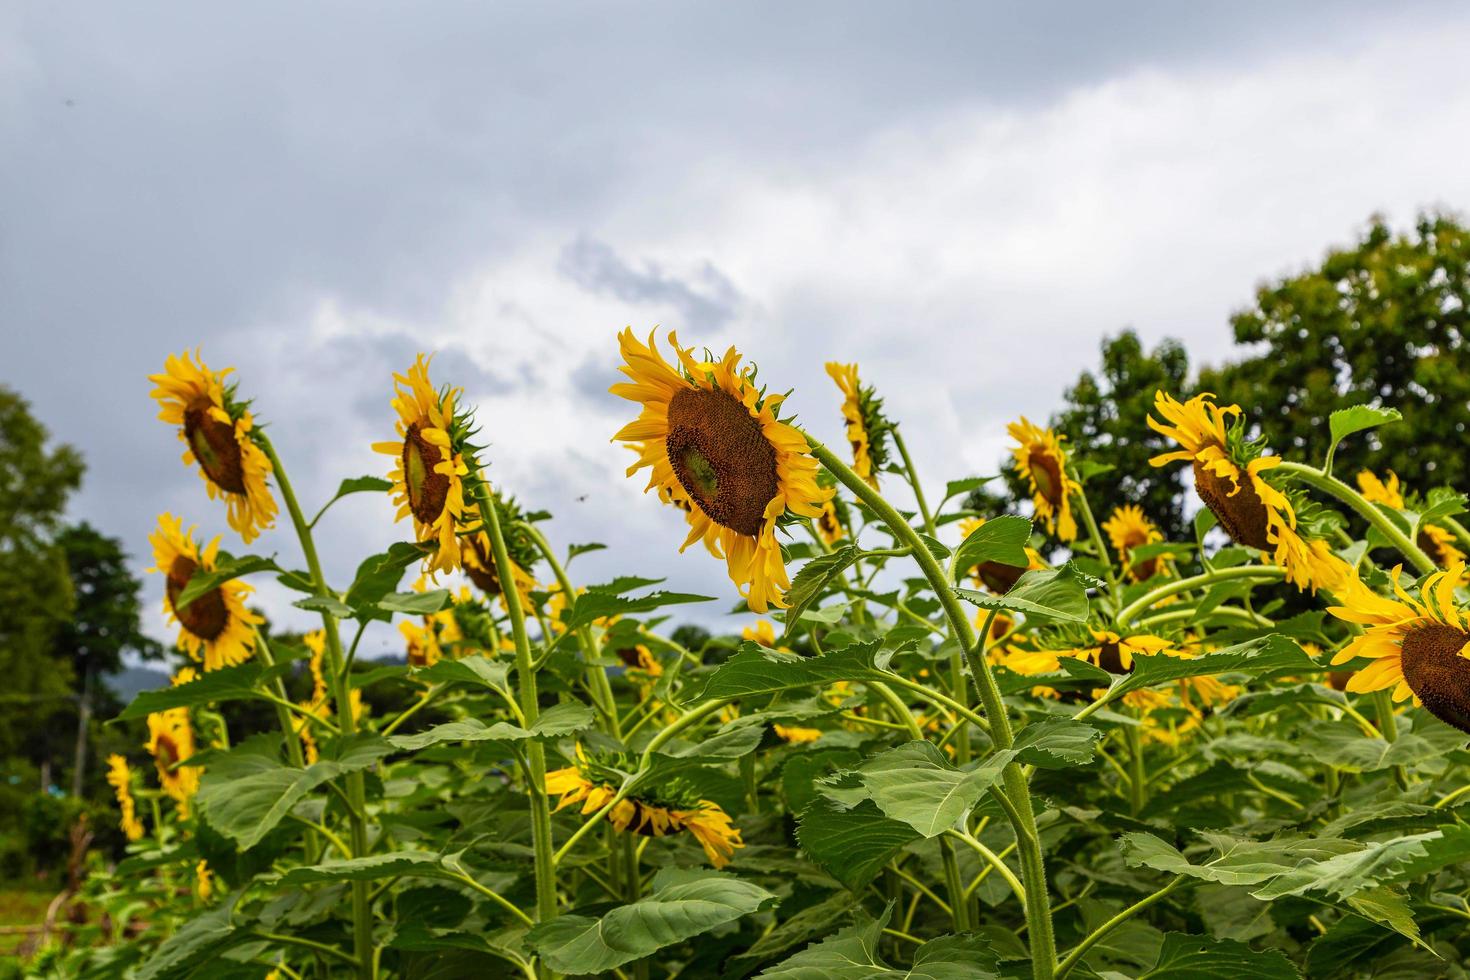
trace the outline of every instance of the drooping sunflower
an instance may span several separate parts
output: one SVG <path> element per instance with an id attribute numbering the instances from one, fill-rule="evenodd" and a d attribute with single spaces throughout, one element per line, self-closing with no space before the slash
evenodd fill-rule
<path id="1" fill-rule="evenodd" d="M 1077 528 L 1071 509 L 1071 496 L 1082 488 L 1066 473 L 1067 456 L 1060 443 L 1067 437 L 1051 430 L 1038 427 L 1023 416 L 1019 420 L 1008 425 L 1007 432 L 1019 443 L 1012 452 L 1017 473 L 1029 482 L 1035 514 L 1061 542 L 1071 542 L 1076 538 Z"/>
<path id="2" fill-rule="evenodd" d="M 253 654 L 254 627 L 264 621 L 245 607 L 245 600 L 253 591 L 252 586 L 237 580 L 230 580 L 195 598 L 181 609 L 177 608 L 177 600 L 196 571 L 211 572 L 216 568 L 220 540 L 217 536 L 201 549 L 194 537 L 194 526 L 183 531 L 181 519 L 166 513 L 159 517 L 157 529 L 150 536 L 155 563 L 149 571 L 166 575 L 164 611 L 168 621 L 179 624 L 178 644 L 207 671 L 244 662 Z"/>
<path id="3" fill-rule="evenodd" d="M 1338 652 L 1331 662 L 1335 667 L 1361 656 L 1374 661 L 1348 678 L 1346 690 L 1358 693 L 1390 689 L 1395 702 L 1411 698 L 1446 723 L 1470 733 L 1470 613 L 1455 604 L 1454 589 L 1464 576 L 1465 565 L 1458 564 L 1425 577 L 1415 597 L 1398 584 L 1403 567 L 1395 567 L 1391 576 L 1396 599 L 1378 595 L 1353 574 L 1341 586 L 1342 605 L 1328 608 L 1334 617 L 1364 626 L 1364 632 Z"/>
<path id="4" fill-rule="evenodd" d="M 741 831 L 732 825 L 730 817 L 716 803 L 701 799 L 696 807 L 671 811 L 674 817 L 699 843 L 711 864 L 717 869 L 722 869 L 732 861 L 735 849 L 744 847 Z"/>
<path id="5" fill-rule="evenodd" d="M 536 580 L 530 570 L 540 557 L 530 534 L 519 526 L 527 517 L 514 499 L 499 492 L 492 492 L 492 498 L 512 568 L 512 577 L 522 601 L 523 608 L 530 604 L 530 592 L 537 588 Z M 501 595 L 502 588 L 488 532 L 482 528 L 461 536 L 461 551 L 465 573 L 480 590 L 491 596 Z"/>
<path id="6" fill-rule="evenodd" d="M 1002 595 L 1006 594 L 1026 571 L 1031 570 L 1043 569 L 1047 567 L 1037 551 L 1028 546 L 1024 549 L 1029 562 L 1025 567 L 1005 564 L 994 560 L 983 562 L 970 570 L 976 581 L 995 594 Z M 986 519 L 981 517 L 963 519 L 960 524 L 962 539 L 967 538 L 986 523 Z"/>
<path id="7" fill-rule="evenodd" d="M 1155 408 L 1167 421 L 1159 422 L 1151 415 L 1146 419 L 1151 429 L 1175 440 L 1182 449 L 1151 457 L 1150 464 L 1157 467 L 1179 459 L 1191 462 L 1197 494 L 1219 521 L 1221 528 L 1237 543 L 1266 552 L 1299 589 L 1333 588 L 1349 571 L 1347 564 L 1335 555 L 1324 540 L 1304 538 L 1298 529 L 1297 513 L 1288 497 L 1265 479 L 1264 472 L 1281 464 L 1280 456 L 1261 456 L 1261 444 L 1245 441 L 1239 406 L 1217 406 L 1208 392 L 1181 403 L 1163 391 L 1156 391 Z"/>
<path id="8" fill-rule="evenodd" d="M 232 368 L 216 373 L 208 368 L 196 352 L 167 357 L 164 373 L 148 376 L 156 386 L 150 395 L 160 404 L 159 419 L 179 427 L 179 439 L 188 447 L 182 457 L 186 465 L 197 463 L 211 499 L 222 498 L 227 502 L 228 523 L 248 545 L 261 530 L 271 528 L 278 511 L 266 481 L 273 471 L 272 463 L 251 435 L 255 425 L 246 404 L 236 401 L 234 384 L 225 385 L 224 379 L 233 372 Z"/>
<path id="9" fill-rule="evenodd" d="M 131 790 L 131 771 L 125 758 L 115 753 L 108 756 L 107 782 L 113 787 L 120 812 L 120 828 L 129 841 L 138 841 L 144 834 L 144 828 L 136 813 L 136 805 Z"/>
<path id="10" fill-rule="evenodd" d="M 194 735 L 187 707 L 177 707 L 147 715 L 149 739 L 145 746 L 154 759 L 161 787 L 177 804 L 181 813 L 187 816 L 190 800 L 198 790 L 200 771 L 197 767 L 177 765 L 193 756 L 195 751 Z"/>
<path id="11" fill-rule="evenodd" d="M 1167 554 L 1163 554 L 1138 562 L 1131 562 L 1129 557 L 1134 549 L 1162 541 L 1164 536 L 1138 505 L 1130 505 L 1118 507 L 1102 526 L 1128 575 L 1133 581 L 1140 582 L 1168 572 Z"/>
<path id="12" fill-rule="evenodd" d="M 424 561 L 430 571 L 455 571 L 461 564 L 460 534 L 465 522 L 464 477 L 469 473 L 463 457 L 468 422 L 456 413 L 456 402 L 463 389 L 445 387 L 436 391 L 429 380 L 429 362 L 420 354 L 406 375 L 394 373 L 395 393 L 391 403 L 397 414 L 398 440 L 373 444 L 373 450 L 395 457 L 395 466 L 388 476 L 393 485 L 394 502 L 400 506 L 396 519 L 412 516 L 417 540 L 437 544 L 437 551 Z"/>
<path id="13" fill-rule="evenodd" d="M 843 394 L 842 414 L 846 425 L 846 434 L 853 453 L 853 471 L 874 489 L 878 489 L 878 474 L 887 464 L 887 439 L 892 426 L 882 413 L 882 401 L 871 386 L 865 386 L 860 383 L 857 364 L 843 364 L 836 362 L 827 362 L 825 368 Z"/>
<path id="14" fill-rule="evenodd" d="M 1460 548 L 1454 534 L 1441 527 L 1427 522 L 1421 524 L 1416 537 L 1416 544 L 1423 551 L 1441 568 L 1466 561 L 1466 553 Z M 1405 509 L 1406 501 L 1398 476 L 1390 469 L 1386 481 L 1370 471 L 1364 470 L 1358 474 L 1356 480 L 1363 498 L 1399 510 Z"/>
<path id="15" fill-rule="evenodd" d="M 740 369 L 741 356 L 732 346 L 719 361 L 699 362 L 669 334 L 680 368 L 670 365 L 657 350 L 653 334 L 645 346 L 627 329 L 618 337 L 625 362 L 620 369 L 631 381 L 611 386 L 611 393 L 643 404 L 639 418 L 619 431 L 613 438 L 644 450 L 651 444 L 662 443 L 664 454 L 642 450 L 629 475 L 646 465 L 652 470 L 647 490 L 678 483 L 690 499 L 690 534 L 680 550 L 701 539 L 724 555 L 731 578 L 754 612 L 763 613 L 771 606 L 785 608 L 783 594 L 790 584 L 775 534 L 778 521 L 789 512 L 819 519 L 822 505 L 832 494 L 817 483 L 817 464 L 802 433 L 777 418 L 783 395 L 766 394 L 755 384 L 754 368 Z"/>

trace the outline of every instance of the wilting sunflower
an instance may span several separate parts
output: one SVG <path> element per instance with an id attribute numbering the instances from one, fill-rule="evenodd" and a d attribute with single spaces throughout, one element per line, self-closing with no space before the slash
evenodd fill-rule
<path id="1" fill-rule="evenodd" d="M 220 538 L 216 536 L 203 550 L 193 536 L 194 528 L 183 531 L 181 520 L 167 513 L 160 516 L 156 531 L 149 538 L 153 548 L 155 566 L 149 569 L 166 575 L 165 616 L 180 626 L 177 643 L 207 671 L 244 662 L 252 655 L 254 643 L 253 627 L 264 621 L 245 608 L 245 600 L 253 591 L 252 586 L 237 580 L 230 580 L 199 596 L 181 609 L 177 609 L 176 601 L 196 571 L 210 572 L 215 570 Z"/>
<path id="2" fill-rule="evenodd" d="M 1119 506 L 1102 526 L 1128 575 L 1134 581 L 1145 581 L 1157 575 L 1168 573 L 1167 553 L 1137 563 L 1131 562 L 1129 556 L 1137 548 L 1162 541 L 1163 535 L 1138 505 Z"/>
<path id="3" fill-rule="evenodd" d="M 138 841 L 144 834 L 144 828 L 136 813 L 136 804 L 131 792 L 131 771 L 124 756 L 113 753 L 108 758 L 107 781 L 114 789 L 120 812 L 119 826 L 129 841 Z"/>
<path id="4" fill-rule="evenodd" d="M 1442 720 L 1463 731 L 1470 732 L 1470 616 L 1456 605 L 1453 594 L 1465 571 L 1463 563 L 1425 577 L 1416 598 L 1400 586 L 1401 565 L 1391 573 L 1396 600 L 1377 595 L 1354 575 L 1347 578 L 1341 587 L 1342 605 L 1328 608 L 1333 616 L 1366 628 L 1331 660 L 1334 667 L 1361 656 L 1374 661 L 1347 680 L 1347 690 L 1357 693 L 1391 689 L 1394 701 L 1410 698 Z"/>
<path id="5" fill-rule="evenodd" d="M 1018 475 L 1029 481 L 1033 504 L 1037 517 L 1046 522 L 1049 533 L 1054 533 L 1061 542 L 1072 542 L 1076 537 L 1077 529 L 1071 508 L 1071 495 L 1081 491 L 1081 486 L 1066 473 L 1067 455 L 1060 444 L 1066 437 L 1051 430 L 1038 427 L 1022 416 L 1019 421 L 1008 424 L 1007 431 L 1019 443 L 1012 453 Z"/>
<path id="6" fill-rule="evenodd" d="M 177 765 L 193 756 L 195 749 L 194 736 L 187 707 L 178 707 L 150 714 L 147 718 L 149 739 L 145 746 L 154 759 L 161 787 L 177 804 L 182 814 L 187 815 L 190 800 L 198 790 L 200 770 L 196 767 Z"/>
<path id="7" fill-rule="evenodd" d="M 396 519 L 411 515 L 418 541 L 438 544 L 437 551 L 425 560 L 429 571 L 452 571 L 460 568 L 461 554 L 459 535 L 464 525 L 465 505 L 463 477 L 468 473 L 462 454 L 467 433 L 465 419 L 456 415 L 456 401 L 463 389 L 445 387 L 436 391 L 429 380 L 428 363 L 421 353 L 406 375 L 394 373 L 395 393 L 391 403 L 398 415 L 396 426 L 399 438 L 395 441 L 374 443 L 373 450 L 395 457 L 396 463 L 388 478 L 393 482 L 394 502 L 400 506 Z"/>
<path id="8" fill-rule="evenodd" d="M 269 459 L 252 437 L 253 419 L 245 404 L 235 400 L 235 384 L 225 385 L 224 380 L 234 369 L 212 372 L 194 352 L 167 358 L 164 373 L 148 376 L 156 386 L 150 395 L 160 404 L 159 419 L 179 427 L 179 438 L 188 447 L 182 458 L 186 465 L 197 462 L 211 498 L 222 498 L 227 502 L 229 524 L 249 544 L 262 529 L 272 528 L 278 509 L 265 480 L 274 471 Z"/>
<path id="9" fill-rule="evenodd" d="M 860 384 L 857 365 L 828 362 L 824 367 L 844 395 L 842 412 L 846 425 L 846 434 L 853 453 L 853 471 L 874 489 L 878 489 L 878 473 L 887 465 L 887 439 L 891 425 L 882 413 L 882 400 L 876 397 L 874 388 Z"/>
<path id="10" fill-rule="evenodd" d="M 1261 445 L 1245 441 L 1239 406 L 1217 406 L 1208 392 L 1181 403 L 1163 391 L 1156 391 L 1155 408 L 1169 424 L 1147 417 L 1150 428 L 1176 441 L 1182 449 L 1152 457 L 1150 463 L 1157 468 L 1177 459 L 1192 462 L 1196 492 L 1234 542 L 1267 552 L 1299 589 L 1332 588 L 1346 576 L 1349 567 L 1332 553 L 1325 540 L 1304 538 L 1298 531 L 1296 511 L 1287 496 L 1268 482 L 1262 474 L 1280 464 L 1281 457 L 1260 455 Z"/>
<path id="11" fill-rule="evenodd" d="M 1029 562 L 1025 567 L 1005 564 L 994 560 L 983 562 L 970 570 L 977 582 L 995 594 L 1003 595 L 1009 591 L 1026 571 L 1031 570 L 1043 569 L 1047 567 L 1038 552 L 1028 546 L 1024 549 Z M 981 517 L 963 519 L 960 523 L 960 530 L 963 540 L 986 523 L 986 519 Z"/>
<path id="12" fill-rule="evenodd" d="M 610 392 L 643 405 L 640 416 L 613 437 L 640 450 L 639 460 L 627 470 L 630 476 L 645 465 L 652 470 L 647 490 L 678 483 L 692 502 L 687 518 L 692 529 L 681 550 L 700 540 L 724 555 L 731 578 L 752 610 L 763 614 L 770 606 L 785 607 L 783 595 L 790 583 L 775 535 L 777 523 L 789 511 L 810 518 L 821 518 L 821 506 L 832 494 L 817 483 L 817 467 L 804 436 L 776 415 L 785 396 L 765 393 L 755 385 L 754 368 L 740 369 L 741 355 L 732 347 L 719 361 L 699 362 L 669 334 L 680 368 L 670 365 L 657 350 L 652 333 L 646 346 L 628 329 L 618 338 L 625 363 L 620 369 L 631 381 L 614 385 Z M 662 442 L 663 455 L 650 450 Z"/>
<path id="13" fill-rule="evenodd" d="M 1416 544 L 1423 551 L 1441 568 L 1465 562 L 1467 555 L 1459 547 L 1455 536 L 1446 529 L 1430 523 L 1422 523 L 1416 538 Z M 1358 474 L 1356 480 L 1363 497 L 1371 502 L 1379 503 L 1394 509 L 1402 510 L 1407 505 L 1398 476 L 1390 470 L 1385 481 L 1370 471 L 1364 470 Z"/>

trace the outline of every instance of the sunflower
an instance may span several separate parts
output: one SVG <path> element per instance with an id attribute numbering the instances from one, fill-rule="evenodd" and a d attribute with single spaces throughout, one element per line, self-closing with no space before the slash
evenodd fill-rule
<path id="1" fill-rule="evenodd" d="M 809 743 L 820 739 L 823 734 L 821 730 L 805 727 L 774 724 L 773 729 L 776 735 L 788 743 L 797 744 Z"/>
<path id="2" fill-rule="evenodd" d="M 182 814 L 187 815 L 190 800 L 198 789 L 200 772 L 197 767 L 177 765 L 193 756 L 195 749 L 194 737 L 187 707 L 176 707 L 149 714 L 147 720 L 149 739 L 145 746 L 154 759 L 161 787 L 177 804 Z"/>
<path id="3" fill-rule="evenodd" d="M 1182 449 L 1152 457 L 1150 463 L 1157 468 L 1177 459 L 1192 462 L 1196 491 L 1230 537 L 1239 544 L 1267 552 L 1299 589 L 1332 588 L 1346 576 L 1349 567 L 1332 553 L 1325 541 L 1305 539 L 1298 531 L 1296 513 L 1288 497 L 1265 480 L 1264 472 L 1280 464 L 1281 457 L 1260 455 L 1260 445 L 1244 441 L 1238 405 L 1217 406 L 1208 392 L 1181 403 L 1163 391 L 1156 391 L 1155 408 L 1169 423 L 1162 423 L 1148 415 L 1147 422 L 1154 431 L 1174 439 Z"/>
<path id="4" fill-rule="evenodd" d="M 762 619 L 756 621 L 753 625 L 742 628 L 741 636 L 743 640 L 754 642 L 764 647 L 775 649 L 777 639 L 773 625 L 770 621 Z"/>
<path id="5" fill-rule="evenodd" d="M 213 893 L 213 874 L 205 860 L 201 859 L 197 863 L 195 871 L 195 894 L 200 901 L 208 901 Z"/>
<path id="6" fill-rule="evenodd" d="M 503 593 L 488 534 L 480 529 L 472 534 L 463 536 L 461 542 L 461 556 L 465 573 L 480 590 L 490 596 L 498 596 Z M 530 604 L 530 593 L 538 587 L 533 575 L 526 570 L 534 561 L 534 557 L 527 559 L 512 553 L 509 557 L 514 582 L 524 608 Z M 512 540 L 507 539 L 508 550 Z"/>
<path id="7" fill-rule="evenodd" d="M 1039 428 L 1022 415 L 1019 421 L 1008 424 L 1007 431 L 1019 443 L 1012 453 L 1018 475 L 1029 481 L 1035 513 L 1062 542 L 1071 542 L 1076 538 L 1077 528 L 1071 509 L 1071 495 L 1081 491 L 1080 485 L 1066 474 L 1067 456 L 1060 443 L 1067 437 L 1051 430 Z"/>
<path id="8" fill-rule="evenodd" d="M 150 535 L 156 565 L 148 570 L 166 575 L 165 615 L 169 622 L 177 622 L 180 628 L 177 642 L 194 660 L 202 662 L 206 671 L 241 663 L 250 658 L 254 645 L 254 627 L 264 621 L 246 609 L 244 600 L 254 591 L 250 585 L 236 580 L 229 580 L 200 595 L 181 609 L 176 606 L 177 599 L 197 571 L 210 572 L 215 570 L 220 538 L 216 536 L 203 550 L 193 536 L 194 526 L 184 532 L 180 519 L 166 513 L 160 516 L 156 531 Z"/>
<path id="9" fill-rule="evenodd" d="M 1464 563 L 1467 556 L 1458 546 L 1455 536 L 1446 529 L 1430 523 L 1422 523 L 1416 537 L 1416 544 L 1423 551 L 1442 569 L 1457 563 Z M 1365 499 L 1398 510 L 1404 509 L 1406 504 L 1397 475 L 1390 470 L 1386 481 L 1370 471 L 1359 472 L 1356 479 L 1361 493 Z"/>
<path id="10" fill-rule="evenodd" d="M 654 682 L 663 675 L 663 667 L 647 646 L 639 643 L 633 646 L 618 649 L 614 652 L 627 668 L 626 673 L 629 680 L 637 684 L 642 696 L 646 698 L 650 695 Z"/>
<path id="11" fill-rule="evenodd" d="M 1401 565 L 1391 573 L 1395 599 L 1379 596 L 1353 575 L 1345 580 L 1341 593 L 1343 605 L 1328 608 L 1333 616 L 1366 628 L 1330 661 L 1337 667 L 1359 656 L 1374 661 L 1354 674 L 1347 682 L 1347 691 L 1359 693 L 1390 689 L 1395 702 L 1411 698 L 1446 723 L 1470 733 L 1470 614 L 1456 605 L 1453 593 L 1466 568 L 1460 563 L 1425 577 L 1416 597 L 1400 586 Z"/>
<path id="12" fill-rule="evenodd" d="M 1142 582 L 1159 575 L 1168 573 L 1167 553 L 1136 563 L 1131 563 L 1129 557 L 1134 549 L 1162 541 L 1163 535 L 1138 505 L 1119 506 L 1102 526 L 1128 575 L 1134 582 Z"/>
<path id="13" fill-rule="evenodd" d="M 824 367 L 844 395 L 842 412 L 846 425 L 846 434 L 853 453 L 853 471 L 874 489 L 878 489 L 878 473 L 887 463 L 887 436 L 891 425 L 882 415 L 882 400 L 876 397 L 874 388 L 860 385 L 857 365 L 828 362 Z"/>
<path id="14" fill-rule="evenodd" d="M 669 364 L 657 350 L 652 333 L 646 346 L 628 329 L 618 338 L 625 363 L 620 369 L 631 381 L 612 386 L 611 393 L 643 404 L 641 415 L 613 437 L 640 449 L 639 460 L 627 471 L 630 476 L 645 465 L 652 469 L 648 490 L 678 482 L 692 503 L 686 518 L 692 529 L 681 550 L 701 539 L 725 556 L 730 577 L 753 611 L 764 614 L 770 606 L 785 608 L 783 594 L 790 584 L 775 535 L 777 522 L 790 511 L 809 518 L 820 518 L 822 504 L 833 494 L 817 483 L 817 464 L 802 433 L 777 418 L 784 395 L 766 395 L 755 384 L 753 368 L 740 369 L 741 356 L 732 346 L 720 361 L 700 363 L 669 334 L 681 370 Z M 653 451 L 661 441 L 664 453 Z"/>
<path id="15" fill-rule="evenodd" d="M 164 373 L 148 376 L 156 386 L 150 395 L 160 404 L 159 419 L 179 427 L 179 439 L 188 447 L 182 457 L 186 465 L 197 463 L 211 499 L 222 498 L 227 502 L 228 523 L 248 545 L 262 530 L 272 528 L 278 509 L 265 480 L 274 471 L 270 460 L 252 438 L 253 420 L 244 403 L 235 401 L 235 385 L 224 385 L 224 380 L 234 369 L 212 372 L 194 352 L 167 358 Z"/>
<path id="16" fill-rule="evenodd" d="M 144 828 L 136 813 L 136 806 L 131 791 L 131 771 L 124 756 L 113 753 L 108 758 L 107 781 L 114 789 L 120 812 L 120 828 L 129 841 L 137 841 L 144 835 Z"/>
<path id="17" fill-rule="evenodd" d="M 406 375 L 394 374 L 395 396 L 390 403 L 397 413 L 398 440 L 373 444 L 373 450 L 395 457 L 396 465 L 388 476 L 393 483 L 394 502 L 399 505 L 397 520 L 411 515 L 418 541 L 438 544 L 437 551 L 425 560 L 429 571 L 452 571 L 460 567 L 461 549 L 459 538 L 465 516 L 464 479 L 468 472 L 462 453 L 465 436 L 465 419 L 456 416 L 456 401 L 463 389 L 446 387 L 436 392 L 430 381 L 427 362 L 421 353 Z"/>
<path id="18" fill-rule="evenodd" d="M 815 525 L 822 541 L 830 547 L 834 545 L 845 537 L 846 533 L 833 502 L 829 500 L 822 505 L 822 512 Z"/>
<path id="19" fill-rule="evenodd" d="M 732 825 L 730 817 L 716 804 L 707 800 L 701 800 L 696 808 L 671 811 L 673 816 L 699 842 L 711 864 L 717 869 L 722 869 L 732 861 L 735 849 L 744 847 L 740 830 Z"/>
<path id="20" fill-rule="evenodd" d="M 1031 570 L 1043 569 L 1047 567 L 1038 552 L 1028 546 L 1024 549 L 1029 562 L 1025 567 L 1005 564 L 994 560 L 983 562 L 970 570 L 976 581 L 995 594 L 1004 595 L 1011 589 L 1025 572 Z M 963 519 L 960 523 L 960 530 L 963 540 L 986 523 L 986 519 L 981 517 Z"/>

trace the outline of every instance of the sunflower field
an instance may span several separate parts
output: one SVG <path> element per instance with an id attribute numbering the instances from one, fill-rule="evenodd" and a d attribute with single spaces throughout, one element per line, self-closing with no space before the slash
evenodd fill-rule
<path id="1" fill-rule="evenodd" d="M 126 708 L 122 718 L 147 720 L 147 746 L 107 760 L 128 855 L 81 886 L 85 923 L 29 966 L 40 976 L 159 978 L 487 977 L 768 978 L 772 980 L 1465 977 L 1470 948 L 1470 615 L 1464 497 L 1452 487 L 1409 487 L 1390 471 L 1333 472 L 1337 445 L 1402 421 L 1394 408 L 1365 405 L 1333 413 L 1326 459 L 1287 459 L 1257 437 L 1248 408 L 1159 390 L 1147 424 L 1173 447 L 1150 462 L 1186 471 L 1198 496 L 1190 540 L 1167 540 L 1137 505 L 1095 514 L 1087 483 L 1108 467 L 1106 446 L 1075 445 L 1022 417 L 1011 425 L 1013 474 L 1031 491 L 1029 517 L 968 509 L 984 478 L 916 473 L 897 422 L 855 365 L 827 364 L 849 444 L 828 448 L 802 429 L 734 348 L 722 355 L 626 331 L 618 339 L 628 422 L 618 433 L 651 506 L 682 510 L 688 538 L 648 545 L 701 550 L 725 565 L 750 614 L 743 636 L 690 639 L 670 618 L 706 599 L 639 576 L 637 554 L 613 581 L 577 582 L 574 560 L 590 546 L 559 544 L 554 520 L 498 482 L 473 408 L 424 355 L 393 379 L 382 475 L 345 478 L 332 501 L 298 501 L 284 459 L 254 416 L 271 397 L 185 352 L 152 377 L 154 399 L 204 488 L 195 514 L 161 516 L 152 539 L 156 588 L 191 665 Z M 392 494 L 403 540 L 363 558 L 352 582 L 326 580 L 312 535 L 338 498 L 354 493 Z M 300 637 L 272 637 L 248 602 L 260 576 L 293 590 L 321 628 Z M 358 663 L 363 631 L 378 622 L 401 633 L 406 664 Z M 221 705 L 254 701 L 276 722 L 268 731 L 232 731 Z M 248 551 L 260 530 L 293 527 L 299 550 L 267 557 Z M 292 698 L 285 680 L 309 676 L 311 695 Z"/>

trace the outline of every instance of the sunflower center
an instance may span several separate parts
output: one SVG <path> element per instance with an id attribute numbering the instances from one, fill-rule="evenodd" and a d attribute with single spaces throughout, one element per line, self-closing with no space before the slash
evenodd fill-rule
<path id="1" fill-rule="evenodd" d="M 494 561 L 477 534 L 464 539 L 472 551 L 473 560 L 463 562 L 463 569 L 474 584 L 488 595 L 500 595 L 501 587 Z"/>
<path id="2" fill-rule="evenodd" d="M 1122 663 L 1120 645 L 1115 641 L 1106 641 L 1099 646 L 1098 663 L 1099 667 L 1113 674 L 1123 674 L 1130 673 L 1131 669 L 1125 668 Z"/>
<path id="3" fill-rule="evenodd" d="M 410 425 L 405 436 L 402 454 L 403 471 L 411 511 L 420 524 L 431 525 L 442 513 L 447 499 L 450 481 L 448 476 L 434 470 L 445 456 L 439 447 L 429 442 L 422 436 L 419 422 Z"/>
<path id="4" fill-rule="evenodd" d="M 232 424 L 221 421 L 212 415 L 212 404 L 206 401 L 194 404 L 184 411 L 184 432 L 189 447 L 212 483 L 226 492 L 241 494 L 246 492 L 241 451 Z"/>
<path id="5" fill-rule="evenodd" d="M 669 432 L 665 442 L 668 459 L 681 485 L 711 520 L 742 535 L 757 536 L 764 525 L 766 507 L 780 491 L 775 449 L 765 437 L 759 422 L 739 400 L 722 390 L 684 389 L 673 395 L 668 408 Z"/>
<path id="6" fill-rule="evenodd" d="M 1040 448 L 1034 448 L 1030 450 L 1028 459 L 1030 471 L 1038 493 L 1055 506 L 1059 507 L 1062 503 L 1061 488 L 1064 484 L 1058 461 L 1053 455 Z"/>
<path id="7" fill-rule="evenodd" d="M 175 558 L 167 574 L 166 592 L 170 607 L 181 624 L 192 634 L 206 641 L 213 641 L 223 632 L 229 620 L 229 614 L 221 591 L 218 587 L 197 597 L 181 610 L 177 600 L 198 567 L 193 559 L 181 555 Z"/>
<path id="8" fill-rule="evenodd" d="M 987 561 L 976 566 L 975 573 L 986 587 L 996 594 L 1004 595 L 1012 588 L 1027 569 L 1023 567 L 1010 565 L 994 561 Z"/>
<path id="9" fill-rule="evenodd" d="M 1230 480 L 1218 476 L 1206 469 L 1199 461 L 1195 461 L 1193 469 L 1197 494 L 1215 516 L 1224 530 L 1236 543 L 1262 550 L 1271 550 L 1271 545 L 1267 536 L 1267 509 L 1257 493 L 1247 480 L 1242 481 L 1238 492 L 1231 495 L 1234 488 Z"/>
<path id="10" fill-rule="evenodd" d="M 1401 660 L 1403 675 L 1410 688 L 1428 710 L 1443 721 L 1463 731 L 1470 732 L 1470 659 L 1460 656 L 1460 652 L 1470 641 L 1470 634 L 1445 624 L 1433 623 L 1413 629 L 1404 636 L 1401 649 Z"/>
<path id="11" fill-rule="evenodd" d="M 160 771 L 165 772 L 171 769 L 174 764 L 179 761 L 179 753 L 177 745 L 171 736 L 164 734 L 160 734 L 155 737 L 154 750 L 155 759 Z"/>
<path id="12" fill-rule="evenodd" d="M 1426 553 L 1438 566 L 1443 567 L 1447 565 L 1447 556 L 1440 544 L 1427 530 L 1421 527 L 1416 538 L 1416 543 L 1420 549 Z"/>

